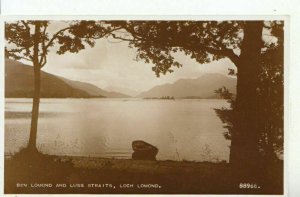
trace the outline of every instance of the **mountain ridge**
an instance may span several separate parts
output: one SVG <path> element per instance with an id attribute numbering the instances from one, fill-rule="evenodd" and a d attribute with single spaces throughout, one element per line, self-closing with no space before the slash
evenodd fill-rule
<path id="1" fill-rule="evenodd" d="M 132 97 L 134 97 L 138 95 L 139 93 L 139 91 L 134 90 L 127 88 L 115 86 L 106 86 L 108 87 L 104 88 L 104 90 L 112 92 L 118 92 L 123 94 L 128 95 Z"/>
<path id="2" fill-rule="evenodd" d="M 75 81 L 62 77 L 48 73 L 44 71 L 41 71 L 41 98 L 101 98 L 105 97 L 112 98 L 127 98 L 130 96 L 115 92 L 109 92 L 102 89 L 94 85 L 85 82 Z M 32 98 L 34 89 L 34 78 L 33 67 L 22 63 L 17 61 L 12 60 L 5 58 L 5 97 L 10 98 Z"/>
<path id="3" fill-rule="evenodd" d="M 214 91 L 224 86 L 230 90 L 234 95 L 236 91 L 236 79 L 221 74 L 215 73 L 207 73 L 198 78 L 192 79 L 179 79 L 173 83 L 169 83 L 156 86 L 150 89 L 139 94 L 137 97 L 144 98 L 157 98 L 169 96 L 177 98 L 220 98 L 217 94 L 216 95 Z"/>

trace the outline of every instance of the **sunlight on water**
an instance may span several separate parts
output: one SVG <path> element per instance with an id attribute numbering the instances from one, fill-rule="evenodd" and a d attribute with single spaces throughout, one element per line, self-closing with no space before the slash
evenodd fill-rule
<path id="1" fill-rule="evenodd" d="M 131 142 L 135 140 L 143 140 L 159 148 L 157 159 L 162 160 L 218 161 L 224 160 L 228 161 L 229 157 L 229 149 L 230 141 L 226 140 L 223 136 L 224 129 L 222 123 L 215 113 L 213 108 L 229 107 L 225 100 L 198 100 L 194 99 L 178 100 L 154 100 L 132 99 L 42 99 L 40 107 L 40 113 L 37 144 L 40 150 L 45 153 L 60 155 L 92 156 L 122 158 L 131 158 L 132 151 Z M 6 99 L 5 110 L 5 154 L 12 154 L 21 148 L 26 146 L 29 134 L 30 124 L 31 99 Z"/>

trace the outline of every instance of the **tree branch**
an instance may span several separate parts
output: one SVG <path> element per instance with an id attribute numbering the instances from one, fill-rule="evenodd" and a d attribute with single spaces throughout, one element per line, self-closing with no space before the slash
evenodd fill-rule
<path id="1" fill-rule="evenodd" d="M 45 45 L 46 37 L 47 24 L 46 26 L 45 24 L 42 36 L 43 40 L 42 38 L 42 51 L 41 58 L 39 63 L 41 66 L 42 67 L 46 64 L 47 60 L 46 60 L 48 51 Z"/>
<path id="2" fill-rule="evenodd" d="M 114 39 L 118 39 L 123 41 L 127 41 L 132 42 L 137 41 L 139 40 L 133 39 L 129 39 L 121 37 L 120 37 L 112 33 L 110 34 Z"/>
<path id="3" fill-rule="evenodd" d="M 26 58 L 23 54 L 22 56 L 15 54 L 18 53 L 22 53 L 22 51 L 26 50 L 27 52 L 27 48 L 23 47 L 18 49 L 14 49 L 8 50 L 5 46 L 5 53 L 8 53 L 9 55 L 9 56 L 18 58 L 19 59 L 24 59 L 28 61 L 32 61 L 32 56 L 29 56 L 29 58 Z"/>
<path id="4" fill-rule="evenodd" d="M 45 64 L 46 66 L 47 60 L 47 55 L 44 55 L 42 58 L 43 62 L 42 60 L 40 64 L 41 65 L 41 69 Z"/>
<path id="5" fill-rule="evenodd" d="M 218 49 L 211 47 L 200 44 L 196 45 L 192 44 L 188 44 L 185 46 L 181 46 L 184 47 L 185 47 L 191 50 L 198 51 L 206 51 L 211 54 L 219 55 L 227 57 L 234 63 L 236 67 L 238 66 L 239 56 L 235 54 L 233 50 L 228 48 Z"/>
<path id="6" fill-rule="evenodd" d="M 21 20 L 22 24 L 24 25 L 26 30 L 30 32 L 30 27 L 28 26 L 28 22 L 27 24 L 24 20 Z"/>
<path id="7" fill-rule="evenodd" d="M 33 62 L 32 61 L 32 59 L 26 58 L 27 57 L 17 55 L 14 53 L 12 53 L 12 54 L 8 51 L 5 52 L 9 53 L 8 58 L 11 57 L 12 57 L 12 58 L 17 60 L 18 59 L 23 59 L 29 61 Z"/>
<path id="8" fill-rule="evenodd" d="M 30 28 L 28 24 L 28 23 L 23 20 L 21 20 L 21 21 L 25 27 L 25 29 L 26 29 L 29 36 L 30 38 Z M 27 46 L 27 48 L 25 48 L 26 52 L 28 55 L 30 59 L 34 59 L 33 58 L 32 54 L 30 54 L 30 50 Z M 31 38 L 27 40 L 24 40 L 24 42 L 30 42 L 31 40 Z"/>
<path id="9" fill-rule="evenodd" d="M 224 53 L 224 55 L 228 57 L 235 65 L 237 68 L 239 65 L 239 56 L 235 54 L 233 50 L 231 49 L 225 49 L 223 53 Z"/>
<path id="10" fill-rule="evenodd" d="M 206 51 L 209 53 L 217 55 L 221 55 L 227 57 L 237 66 L 238 64 L 239 56 L 235 54 L 233 50 L 228 48 L 218 49 L 211 47 L 206 46 L 202 44 L 197 45 L 186 43 L 188 42 L 168 43 L 169 42 L 162 43 L 152 40 L 143 39 L 139 39 L 133 35 L 131 34 L 134 38 L 135 39 L 130 39 L 117 36 L 116 35 L 112 33 L 112 37 L 119 40 L 132 42 L 143 41 L 149 43 L 150 43 L 153 45 L 159 46 L 161 45 L 171 47 L 180 47 L 185 48 L 196 51 L 200 51 L 201 50 Z"/>
<path id="11" fill-rule="evenodd" d="M 47 45 L 46 44 L 45 49 L 49 49 L 47 48 L 50 47 L 53 42 L 58 36 L 60 34 L 67 30 L 71 29 L 71 27 L 67 27 L 63 29 L 62 29 L 55 33 L 49 41 Z"/>
<path id="12" fill-rule="evenodd" d="M 124 28 L 121 27 L 119 27 L 109 30 L 105 31 L 104 34 L 96 36 L 86 36 L 82 38 L 86 38 L 99 39 L 105 36 L 106 35 L 112 35 L 113 32 Z"/>

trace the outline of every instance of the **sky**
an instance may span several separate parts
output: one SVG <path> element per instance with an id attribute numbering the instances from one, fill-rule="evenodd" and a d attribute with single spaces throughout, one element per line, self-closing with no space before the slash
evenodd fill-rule
<path id="1" fill-rule="evenodd" d="M 175 58 L 184 66 L 180 68 L 173 68 L 174 72 L 162 75 L 158 78 L 152 70 L 153 64 L 147 64 L 142 61 L 136 61 L 136 48 L 129 48 L 127 42 L 117 42 L 111 38 L 104 38 L 96 41 L 96 45 L 92 48 L 88 46 L 85 50 L 83 50 L 76 54 L 66 53 L 63 55 L 57 55 L 55 52 L 55 48 L 51 50 L 48 56 L 48 62 L 41 70 L 73 80 L 91 83 L 101 88 L 110 89 L 115 87 L 123 89 L 128 89 L 140 92 L 148 90 L 157 85 L 168 83 L 172 83 L 183 78 L 196 78 L 206 73 L 220 73 L 226 75 L 228 74 L 228 68 L 236 68 L 229 59 L 224 59 L 206 64 L 200 64 L 182 53 L 176 53 Z M 49 32 L 55 32 L 67 24 L 63 22 L 53 22 L 49 27 Z"/>

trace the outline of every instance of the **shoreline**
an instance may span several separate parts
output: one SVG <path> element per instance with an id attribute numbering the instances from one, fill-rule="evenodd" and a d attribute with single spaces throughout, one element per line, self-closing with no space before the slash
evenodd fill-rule
<path id="1" fill-rule="evenodd" d="M 214 165 L 218 166 L 223 165 L 228 165 L 228 162 L 220 162 L 198 161 L 190 161 L 160 160 L 139 160 L 127 159 L 111 158 L 97 157 L 75 156 L 58 156 L 58 160 L 65 162 L 72 162 L 75 168 L 99 169 L 121 170 L 125 170 L 130 172 L 134 171 L 156 173 L 171 173 L 176 171 L 178 172 L 182 171 L 185 172 L 196 171 L 201 170 L 205 166 L 209 166 Z"/>
<path id="2" fill-rule="evenodd" d="M 20 155 L 11 159 L 5 159 L 5 185 L 4 189 L 6 194 L 95 194 L 283 194 L 283 167 L 282 162 L 272 166 L 264 171 L 258 171 L 255 173 L 246 169 L 236 169 L 227 163 L 196 162 L 188 161 L 155 161 L 124 159 L 116 159 L 92 157 L 74 156 L 60 156 L 50 155 L 24 156 Z M 247 183 L 259 186 L 259 188 L 253 189 L 240 187 Z"/>

